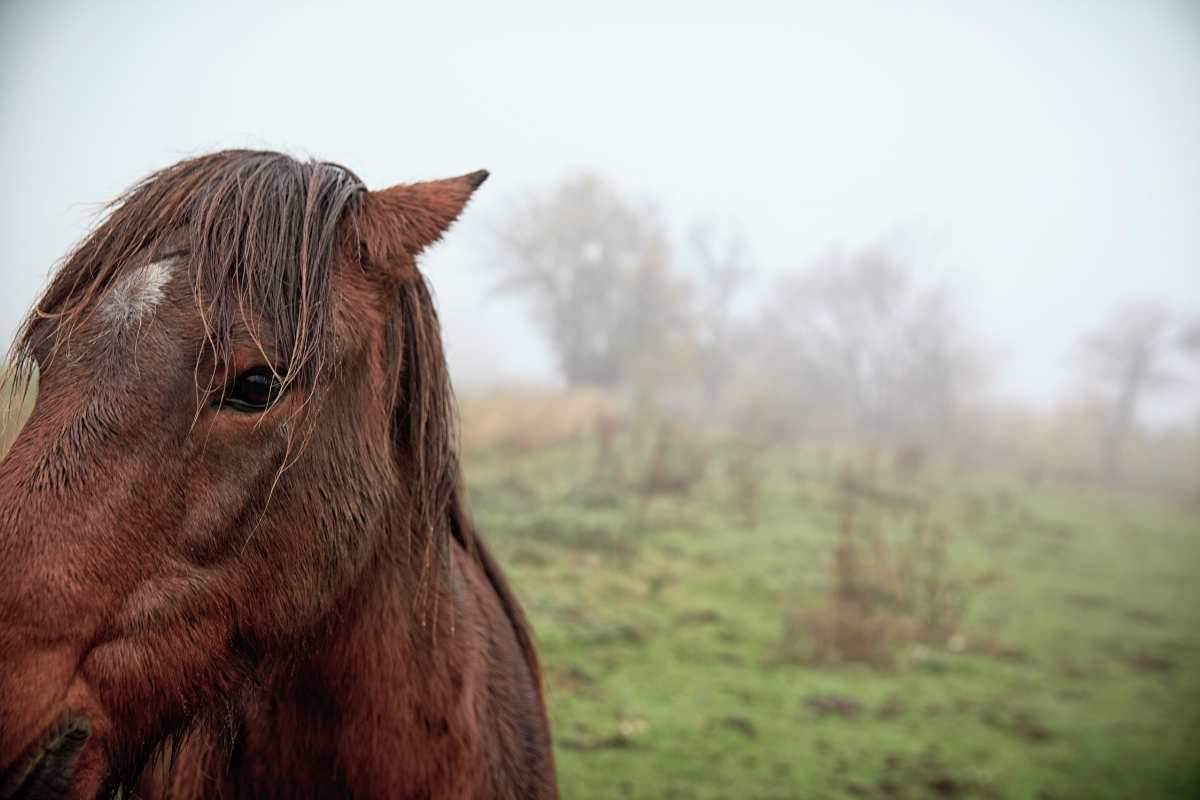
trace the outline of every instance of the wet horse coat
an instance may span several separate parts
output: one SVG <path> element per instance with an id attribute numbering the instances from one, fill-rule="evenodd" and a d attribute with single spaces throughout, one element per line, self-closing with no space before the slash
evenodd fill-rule
<path id="1" fill-rule="evenodd" d="M 17 368 L 40 367 L 38 402 L 0 468 L 0 798 L 105 797 L 122 787 L 140 797 L 385 797 L 546 798 L 558 795 L 539 667 L 528 625 L 499 568 L 473 530 L 456 453 L 453 404 L 436 312 L 415 258 L 450 226 L 487 173 L 370 192 L 345 168 L 255 151 L 227 151 L 176 164 L 135 186 L 64 263 L 19 337 L 14 353 Z"/>

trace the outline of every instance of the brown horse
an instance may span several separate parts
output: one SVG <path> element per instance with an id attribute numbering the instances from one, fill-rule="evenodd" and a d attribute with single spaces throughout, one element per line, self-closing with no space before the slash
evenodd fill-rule
<path id="1" fill-rule="evenodd" d="M 528 625 L 499 568 L 473 532 L 457 460 L 453 403 L 434 305 L 415 258 L 453 223 L 487 173 L 370 191 L 347 169 L 266 152 L 229 151 L 189 160 L 152 175 L 128 192 L 62 266 L 14 345 L 17 366 L 41 368 L 37 405 L 0 467 L 0 798 L 174 797 L 553 798 L 557 789 L 539 667 Z"/>

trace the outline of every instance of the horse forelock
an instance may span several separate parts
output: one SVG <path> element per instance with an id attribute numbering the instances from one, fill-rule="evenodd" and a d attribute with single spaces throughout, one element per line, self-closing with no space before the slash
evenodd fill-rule
<path id="1" fill-rule="evenodd" d="M 67 341 L 78 328 L 95 317 L 115 328 L 144 321 L 165 300 L 165 288 L 177 270 L 166 251 L 183 253 L 177 264 L 186 269 L 209 346 L 218 361 L 232 353 L 236 330 L 250 328 L 252 336 L 260 333 L 251 322 L 269 320 L 289 381 L 313 382 L 332 361 L 334 342 L 331 278 L 339 225 L 365 187 L 352 172 L 334 164 L 297 160 L 280 153 L 232 150 L 183 161 L 147 177 L 115 201 L 96 227 L 59 267 L 43 296 L 20 330 L 12 351 L 14 363 L 26 362 L 50 325 L 55 346 Z"/>

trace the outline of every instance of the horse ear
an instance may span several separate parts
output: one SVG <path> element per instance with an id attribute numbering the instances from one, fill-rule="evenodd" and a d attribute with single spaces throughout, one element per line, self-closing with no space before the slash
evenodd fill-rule
<path id="1" fill-rule="evenodd" d="M 385 264 L 392 261 L 401 253 L 414 257 L 439 240 L 461 213 L 472 195 L 490 175 L 485 169 L 453 178 L 393 186 L 382 190 L 366 192 L 359 217 L 358 233 L 367 258 L 374 264 Z"/>

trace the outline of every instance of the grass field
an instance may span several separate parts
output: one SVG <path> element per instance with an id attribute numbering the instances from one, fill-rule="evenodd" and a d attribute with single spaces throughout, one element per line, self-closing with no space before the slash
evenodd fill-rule
<path id="1" fill-rule="evenodd" d="M 565 798 L 1200 798 L 1200 521 L 1196 512 L 1166 501 L 1022 484 L 1003 476 L 951 477 L 948 468 L 901 487 L 931 503 L 947 534 L 944 570 L 954 576 L 965 602 L 955 634 L 944 642 L 898 643 L 891 664 L 797 659 L 807 644 L 783 622 L 798 609 L 822 607 L 834 587 L 833 552 L 840 510 L 837 458 L 774 450 L 762 458 L 765 477 L 752 526 L 718 468 L 688 498 L 659 496 L 648 502 L 594 482 L 589 451 L 567 447 L 529 453 L 469 452 L 467 472 L 477 519 L 533 617 L 544 660 Z M 876 515 L 887 536 L 902 536 L 905 515 L 883 509 Z"/>
<path id="2" fill-rule="evenodd" d="M 855 454 L 775 448 L 752 454 L 718 453 L 689 496 L 642 497 L 630 478 L 599 480 L 593 448 L 509 443 L 508 448 L 468 449 L 467 472 L 476 518 L 531 615 L 543 655 L 564 798 L 1131 798 L 1200 798 L 1200 511 L 1182 502 L 1020 482 L 1014 476 L 959 473 L 945 466 L 905 476 L 875 471 L 865 481 L 875 495 L 854 496 L 856 525 L 847 526 L 847 471 Z M 884 610 L 899 597 L 894 578 L 906 569 L 921 576 L 916 588 L 953 589 L 953 614 L 914 633 L 911 618 L 875 615 L 865 629 L 887 643 L 861 658 L 820 651 L 822 629 L 846 625 L 845 608 L 830 602 L 845 589 L 845 558 L 838 549 L 848 530 L 859 539 L 855 602 Z M 938 532 L 935 547 L 908 548 L 919 516 Z M 755 473 L 751 504 L 743 471 Z"/>

